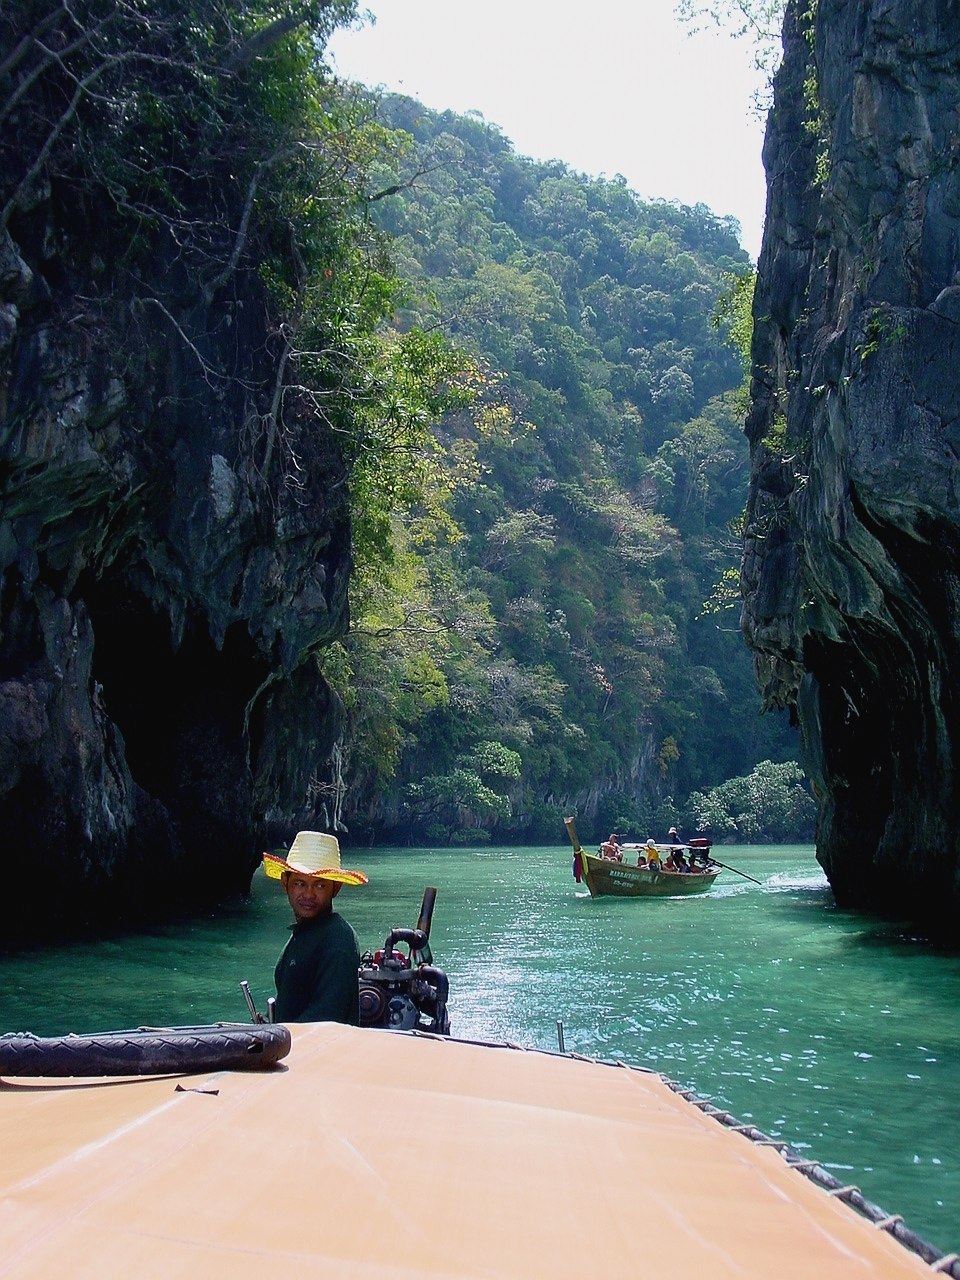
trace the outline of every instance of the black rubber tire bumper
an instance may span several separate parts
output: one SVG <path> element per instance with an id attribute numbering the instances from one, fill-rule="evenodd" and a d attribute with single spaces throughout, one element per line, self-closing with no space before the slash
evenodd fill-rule
<path id="1" fill-rule="evenodd" d="M 0 1076 L 100 1077 L 203 1073 L 218 1070 L 259 1070 L 271 1067 L 288 1054 L 292 1043 L 288 1028 L 279 1024 L 223 1024 L 193 1027 L 152 1028 L 46 1038 L 23 1033 L 0 1035 Z"/>

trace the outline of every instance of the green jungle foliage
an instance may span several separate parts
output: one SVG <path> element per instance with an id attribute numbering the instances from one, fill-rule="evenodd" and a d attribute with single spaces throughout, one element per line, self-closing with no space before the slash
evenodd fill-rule
<path id="1" fill-rule="evenodd" d="M 443 333 L 475 359 L 460 409 L 437 422 L 431 500 L 394 505 L 389 554 L 358 539 L 351 636 L 323 657 L 323 671 L 347 705 L 344 818 L 355 835 L 410 842 L 556 839 L 564 811 L 576 811 L 596 828 L 643 831 L 670 817 L 663 799 L 713 787 L 765 759 L 791 757 L 795 746 L 783 721 L 760 719 L 749 658 L 739 636 L 735 581 L 740 551 L 737 521 L 745 503 L 748 459 L 740 421 L 753 274 L 733 222 L 698 207 L 642 202 L 620 177 L 606 181 L 519 157 L 498 129 L 473 115 L 436 114 L 407 98 L 389 97 L 380 106 L 381 119 L 411 141 L 404 167 L 385 171 L 375 214 L 409 287 L 397 315 L 400 332 Z"/>
<path id="2" fill-rule="evenodd" d="M 766 760 L 758 763 L 748 776 L 729 779 L 707 793 L 693 792 L 684 806 L 685 821 L 689 830 L 708 831 L 716 838 L 734 843 L 808 841 L 813 840 L 816 808 L 799 765 L 791 761 L 776 763 Z"/>
<path id="3" fill-rule="evenodd" d="M 0 9 L 0 227 L 44 259 L 59 255 L 50 277 L 76 283 L 83 323 L 113 354 L 130 341 L 131 316 L 148 315 L 156 322 L 156 341 L 182 345 L 189 365 L 237 412 L 236 464 L 259 511 L 282 526 L 286 508 L 302 504 L 305 484 L 324 485 L 324 475 L 305 476 L 297 445 L 306 429 L 322 435 L 329 447 L 332 476 L 350 469 L 357 541 L 368 562 L 392 554 L 394 510 L 444 504 L 449 466 L 439 475 L 435 421 L 475 398 L 476 361 L 434 331 L 392 325 L 402 285 L 372 221 L 370 169 L 400 155 L 405 142 L 374 119 L 364 94 L 332 80 L 322 58 L 331 31 L 355 18 L 355 0 L 141 0 L 128 4 L 111 0 L 26 0 Z M 192 390 L 186 381 L 176 392 L 188 404 Z"/>

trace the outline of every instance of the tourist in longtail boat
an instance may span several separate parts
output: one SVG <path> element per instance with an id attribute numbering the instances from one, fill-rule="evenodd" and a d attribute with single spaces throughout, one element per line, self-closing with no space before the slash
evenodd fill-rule
<path id="1" fill-rule="evenodd" d="M 616 832 L 610 834 L 608 840 L 603 842 L 600 847 L 600 854 L 605 859 L 620 862 L 622 862 L 622 852 L 618 840 Z"/>
<path id="2" fill-rule="evenodd" d="M 652 838 L 648 838 L 644 848 L 647 856 L 648 867 L 653 870 L 662 870 L 662 865 L 661 855 L 658 847 Z"/>

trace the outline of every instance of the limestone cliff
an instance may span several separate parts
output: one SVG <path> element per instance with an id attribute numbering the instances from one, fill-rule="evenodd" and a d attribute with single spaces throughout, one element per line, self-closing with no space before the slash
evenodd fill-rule
<path id="1" fill-rule="evenodd" d="M 752 478 L 744 557 L 745 627 L 767 705 L 796 708 L 819 801 L 818 854 L 841 904 L 876 906 L 956 930 L 960 841 L 960 696 L 954 683 L 960 652 L 960 9 L 959 0 L 799 0 L 786 14 L 784 63 L 776 84 L 764 155 L 768 178 L 767 220 L 756 295 L 752 407 L 748 427 L 752 453 Z"/>
<path id="2" fill-rule="evenodd" d="M 6 922 L 5 940 L 63 928 L 71 920 L 120 918 L 214 899 L 245 888 L 265 837 L 287 834 L 306 805 L 308 789 L 328 754 L 337 716 L 312 660 L 315 649 L 345 629 L 349 534 L 344 462 L 314 420 L 287 420 L 282 441 L 271 437 L 270 401 L 283 370 L 270 355 L 268 300 L 250 272 L 213 306 L 186 289 L 178 305 L 169 272 L 131 293 L 109 278 L 94 224 L 70 235 L 49 192 L 0 239 L 0 575 L 0 822 L 5 900 L 32 905 Z"/>

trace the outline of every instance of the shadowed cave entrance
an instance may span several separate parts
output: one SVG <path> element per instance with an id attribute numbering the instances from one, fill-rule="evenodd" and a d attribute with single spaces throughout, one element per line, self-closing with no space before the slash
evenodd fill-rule
<path id="1" fill-rule="evenodd" d="M 175 865 L 187 859 L 191 884 L 184 902 L 214 901 L 248 889 L 259 834 L 253 816 L 253 781 L 247 762 L 243 719 L 245 707 L 266 676 L 268 667 L 242 623 L 229 627 L 221 650 L 216 647 L 202 618 L 188 617 L 180 645 L 174 646 L 169 618 L 140 597 L 130 594 L 121 581 L 99 581 L 83 592 L 94 630 L 93 676 L 100 686 L 103 709 L 123 734 L 126 760 L 135 784 L 158 804 L 147 806 L 146 831 L 135 826 L 130 839 L 171 851 Z M 148 829 L 165 823 L 166 831 Z"/>

